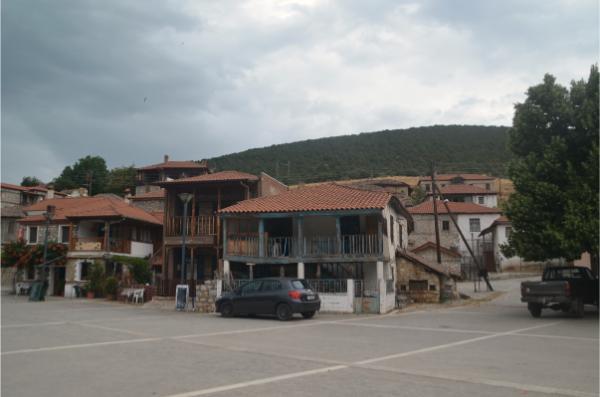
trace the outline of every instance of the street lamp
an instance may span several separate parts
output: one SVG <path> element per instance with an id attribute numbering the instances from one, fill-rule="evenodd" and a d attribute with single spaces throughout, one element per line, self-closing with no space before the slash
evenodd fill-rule
<path id="1" fill-rule="evenodd" d="M 41 271 L 42 272 L 41 276 L 42 286 L 41 300 L 43 300 L 47 289 L 48 283 L 47 279 L 48 275 L 48 266 L 46 265 L 47 259 L 48 240 L 49 228 L 52 219 L 53 219 L 55 212 L 55 205 L 48 205 L 46 212 L 44 215 L 46 219 L 46 223 L 44 240 L 43 263 Z"/>
<path id="2" fill-rule="evenodd" d="M 190 193 L 181 193 L 177 195 L 182 202 L 184 206 L 183 211 L 183 230 L 182 235 L 181 266 L 181 284 L 185 283 L 184 282 L 184 271 L 186 251 L 186 245 L 187 223 L 187 209 L 189 203 L 194 196 Z"/>

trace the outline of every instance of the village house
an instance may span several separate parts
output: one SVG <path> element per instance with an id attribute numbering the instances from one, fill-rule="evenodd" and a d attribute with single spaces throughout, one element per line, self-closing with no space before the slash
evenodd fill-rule
<path id="1" fill-rule="evenodd" d="M 480 187 L 488 191 L 494 190 L 495 184 L 495 178 L 493 177 L 481 174 L 461 173 L 455 173 L 451 174 L 436 174 L 436 183 L 440 189 L 453 184 L 463 184 Z M 431 176 L 424 176 L 419 179 L 417 186 L 427 193 L 432 192 L 432 181 Z"/>
<path id="2" fill-rule="evenodd" d="M 221 209 L 243 200 L 275 194 L 288 189 L 284 184 L 264 173 L 258 176 L 236 171 L 223 171 L 161 182 L 157 184 L 164 189 L 165 202 L 164 217 L 164 245 L 162 250 L 163 264 L 157 271 L 157 294 L 165 296 L 174 296 L 176 285 L 181 283 L 196 284 L 213 279 L 216 272 L 222 271 L 219 265 L 222 258 L 221 224 L 217 212 Z M 185 238 L 185 263 L 183 280 L 181 276 L 184 240 Z"/>
<path id="3" fill-rule="evenodd" d="M 17 220 L 23 216 L 23 207 L 36 203 L 47 198 L 60 198 L 68 196 L 63 193 L 56 192 L 52 189 L 41 186 L 26 187 L 7 183 L 0 183 L 1 199 L 0 197 L 1 207 L 1 226 L 2 244 L 9 242 L 16 241 L 18 237 L 17 224 Z"/>
<path id="4" fill-rule="evenodd" d="M 359 311 L 386 312 L 395 307 L 396 250 L 406 248 L 408 234 L 412 228 L 411 216 L 394 195 L 386 192 L 370 191 L 330 183 L 316 186 L 299 188 L 271 196 L 249 200 L 224 208 L 220 212 L 223 224 L 223 253 L 225 278 L 250 279 L 257 277 L 282 276 L 305 278 L 320 292 L 324 311 L 355 312 Z"/>
<path id="5" fill-rule="evenodd" d="M 410 201 L 410 195 L 412 192 L 412 188 L 408 183 L 391 178 L 373 178 L 360 181 L 345 184 L 343 185 L 367 190 L 388 192 L 394 195 L 405 205 Z"/>
<path id="6" fill-rule="evenodd" d="M 160 189 L 158 183 L 174 179 L 179 179 L 185 177 L 192 177 L 209 173 L 208 163 L 204 160 L 200 161 L 176 161 L 170 160 L 168 155 L 165 155 L 163 163 L 153 164 L 136 169 L 136 186 L 135 195 L 155 191 Z"/>
<path id="7" fill-rule="evenodd" d="M 440 255 L 443 266 L 447 271 L 460 274 L 461 264 L 461 254 L 456 250 L 447 248 L 443 246 L 440 246 Z M 428 241 L 423 244 L 410 250 L 414 254 L 418 255 L 428 262 L 437 264 L 437 248 L 435 243 L 431 241 Z"/>
<path id="8" fill-rule="evenodd" d="M 160 213 L 164 212 L 165 198 L 165 190 L 162 188 L 161 188 L 147 192 L 139 193 L 134 196 L 128 195 L 126 197 L 133 205 L 146 211 L 152 213 Z"/>
<path id="9" fill-rule="evenodd" d="M 473 203 L 455 202 L 448 201 L 447 204 L 455 218 L 460 229 L 474 251 L 476 255 L 482 255 L 483 249 L 482 245 L 483 241 L 480 236 L 480 232 L 491 225 L 501 214 L 500 209 L 487 207 Z M 408 209 L 413 217 L 415 225 L 414 230 L 409 237 L 409 250 L 413 250 L 428 242 L 436 243 L 433 201 L 426 201 Z M 458 252 L 462 258 L 461 263 L 464 264 L 469 261 L 470 255 L 466 246 L 462 240 L 458 231 L 454 225 L 443 202 L 438 199 L 437 203 L 439 232 L 440 236 L 440 245 L 448 250 Z"/>
<path id="10" fill-rule="evenodd" d="M 453 202 L 460 202 L 473 203 L 492 208 L 496 208 L 498 205 L 498 195 L 496 191 L 492 190 L 486 190 L 486 189 L 476 185 L 472 185 L 464 183 L 460 184 L 451 184 L 444 185 L 439 187 L 441 194 L 443 198 Z M 434 195 L 431 191 L 427 193 L 429 200 L 433 200 Z M 440 196 L 439 195 L 436 191 L 436 196 Z"/>
<path id="11" fill-rule="evenodd" d="M 54 210 L 48 229 L 48 241 L 58 242 L 69 246 L 65 266 L 51 266 L 49 280 L 49 293 L 53 295 L 75 296 L 74 286 L 86 284 L 92 263 L 98 262 L 104 265 L 105 273 L 126 281 L 127 277 L 126 267 L 112 259 L 114 255 L 144 258 L 150 258 L 162 245 L 162 222 L 151 214 L 128 203 L 118 196 L 107 194 L 90 197 L 55 199 L 44 200 L 24 208 L 25 216 L 19 220 L 23 236 L 28 244 L 44 244 L 46 229 L 46 216 L 49 206 L 53 206 Z M 23 276 L 25 280 L 33 280 L 36 275 L 31 271 Z"/>

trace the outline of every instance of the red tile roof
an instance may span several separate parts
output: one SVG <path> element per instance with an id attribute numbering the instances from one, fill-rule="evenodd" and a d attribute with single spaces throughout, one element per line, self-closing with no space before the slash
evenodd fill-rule
<path id="1" fill-rule="evenodd" d="M 43 192 L 48 192 L 48 188 L 44 186 L 38 185 L 40 186 L 32 186 L 28 187 L 16 185 L 8 183 L 0 183 L 0 187 L 4 189 L 12 190 L 16 190 L 26 192 L 36 192 L 34 191 Z M 55 191 L 54 194 L 60 196 L 68 196 L 64 193 L 63 193 Z"/>
<path id="2" fill-rule="evenodd" d="M 473 203 L 459 202 L 453 202 L 449 201 L 447 203 L 452 213 L 457 214 L 497 214 L 501 213 L 500 209 L 487 207 Z M 409 212 L 414 215 L 425 214 L 433 214 L 433 200 L 428 200 L 418 205 L 408 208 Z M 446 208 L 441 200 L 437 200 L 437 209 L 439 214 L 446 214 L 447 212 Z"/>
<path id="3" fill-rule="evenodd" d="M 494 180 L 494 177 L 482 174 L 462 173 L 456 173 L 452 174 L 436 174 L 436 181 L 447 181 L 459 177 L 463 178 L 465 180 Z M 424 176 L 419 179 L 419 181 L 431 181 L 431 176 Z"/>
<path id="4" fill-rule="evenodd" d="M 442 195 L 446 194 L 450 195 L 455 194 L 473 194 L 486 195 L 497 194 L 497 192 L 485 189 L 480 187 L 467 184 L 452 184 L 441 187 L 440 188 Z"/>
<path id="5" fill-rule="evenodd" d="M 259 179 L 257 176 L 243 172 L 233 171 L 224 171 L 196 176 L 177 179 L 158 183 L 159 184 L 165 186 L 176 184 L 208 183 L 212 182 L 231 181 L 255 181 Z"/>
<path id="6" fill-rule="evenodd" d="M 53 218 L 54 223 L 64 222 L 70 219 L 85 218 L 125 218 L 129 219 L 157 225 L 163 225 L 156 217 L 140 208 L 132 206 L 116 196 L 95 196 L 91 197 L 68 198 L 44 200 L 23 209 L 26 213 L 34 211 L 45 211 L 48 205 L 55 205 L 55 214 Z M 30 223 L 45 222 L 44 215 L 31 215 L 18 220 L 21 222 Z"/>
<path id="7" fill-rule="evenodd" d="M 271 213 L 317 211 L 335 211 L 369 209 L 381 209 L 385 208 L 393 196 L 389 193 L 385 192 L 363 190 L 331 183 L 312 187 L 308 187 L 291 190 L 275 195 L 242 201 L 232 206 L 222 209 L 220 213 Z"/>
<path id="8" fill-rule="evenodd" d="M 172 169 L 208 169 L 208 164 L 204 161 L 193 161 L 168 161 L 137 168 L 137 170 L 149 170 Z"/>
<path id="9" fill-rule="evenodd" d="M 409 261 L 423 266 L 441 275 L 449 274 L 454 277 L 460 277 L 460 274 L 454 270 L 450 269 L 446 269 L 441 265 L 437 263 L 432 262 L 420 256 L 409 251 L 403 250 L 396 250 L 396 257 L 402 257 Z"/>
<path id="10" fill-rule="evenodd" d="M 436 244 L 430 241 L 428 241 L 423 244 L 411 250 L 413 252 L 418 253 L 418 252 L 430 249 L 436 250 Z M 455 251 L 440 245 L 440 251 L 445 253 L 448 255 L 456 257 L 461 257 L 461 254 Z"/>
<path id="11" fill-rule="evenodd" d="M 135 195 L 130 197 L 131 200 L 151 200 L 164 199 L 165 195 L 165 190 L 163 189 L 159 189 L 161 190 L 157 190 L 138 194 Z"/>

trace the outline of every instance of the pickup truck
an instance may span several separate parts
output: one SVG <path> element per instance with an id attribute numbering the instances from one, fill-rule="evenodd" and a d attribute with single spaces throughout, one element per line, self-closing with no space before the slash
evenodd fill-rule
<path id="1" fill-rule="evenodd" d="M 521 282 L 521 301 L 528 303 L 528 309 L 532 316 L 537 318 L 541 316 L 542 309 L 547 308 L 573 313 L 578 317 L 584 317 L 584 304 L 593 304 L 598 306 L 599 280 L 588 268 L 582 267 L 550 267 L 545 269 L 541 282 Z"/>

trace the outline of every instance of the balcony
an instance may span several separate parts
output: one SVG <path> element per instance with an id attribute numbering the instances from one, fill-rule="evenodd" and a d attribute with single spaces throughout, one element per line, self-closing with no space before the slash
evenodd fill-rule
<path id="1" fill-rule="evenodd" d="M 355 258 L 378 257 L 383 254 L 382 242 L 376 234 L 362 234 L 331 236 L 307 236 L 300 240 L 295 237 L 263 237 L 262 242 L 258 235 L 239 235 L 235 234 L 227 236 L 226 255 L 232 256 L 261 259 L 310 259 Z"/>
<path id="2" fill-rule="evenodd" d="M 99 251 L 97 252 L 106 251 L 120 253 L 131 253 L 131 240 L 119 239 L 110 239 L 107 247 L 103 237 L 79 237 L 77 238 L 73 238 L 70 245 L 70 250 L 75 251 Z"/>
<path id="3" fill-rule="evenodd" d="M 217 217 L 210 215 L 204 216 L 188 216 L 184 221 L 184 217 L 178 216 L 167 218 L 165 222 L 165 242 L 168 244 L 181 244 L 185 225 L 185 231 L 186 239 L 189 243 L 193 243 L 211 245 L 216 243 L 217 229 Z"/>

